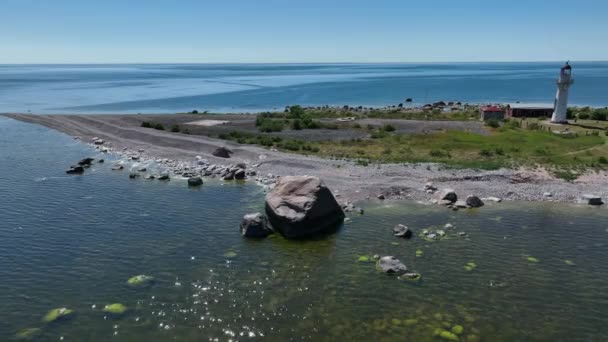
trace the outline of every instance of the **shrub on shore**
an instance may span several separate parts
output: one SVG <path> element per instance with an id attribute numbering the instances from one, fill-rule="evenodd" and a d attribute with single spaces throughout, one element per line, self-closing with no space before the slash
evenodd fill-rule
<path id="1" fill-rule="evenodd" d="M 170 131 L 173 132 L 180 132 L 180 130 L 181 130 L 179 125 L 176 124 L 172 125 L 172 126 Z"/>

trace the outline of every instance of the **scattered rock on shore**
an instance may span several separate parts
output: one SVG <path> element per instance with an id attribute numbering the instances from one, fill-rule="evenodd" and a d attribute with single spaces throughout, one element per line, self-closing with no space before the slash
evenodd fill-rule
<path id="1" fill-rule="evenodd" d="M 590 194 L 583 194 L 581 198 L 582 202 L 587 204 L 590 205 L 600 205 L 604 204 L 601 197 L 596 195 Z"/>
<path id="2" fill-rule="evenodd" d="M 335 229 L 344 219 L 345 215 L 331 192 L 319 178 L 310 176 L 288 176 L 279 178 L 275 187 L 266 197 L 266 211 L 270 224 L 286 238 L 300 238 L 310 236 Z"/>
<path id="3" fill-rule="evenodd" d="M 439 201 L 448 201 L 453 203 L 457 201 L 458 200 L 458 196 L 457 195 L 453 189 L 444 189 L 439 193 L 438 198 Z"/>
<path id="4" fill-rule="evenodd" d="M 473 195 L 469 195 L 466 199 L 466 201 L 465 202 L 468 207 L 475 208 L 482 207 L 484 204 L 482 200 L 478 197 Z"/>
<path id="5" fill-rule="evenodd" d="M 273 231 L 270 227 L 266 216 L 260 213 L 254 213 L 245 215 L 240 225 L 240 231 L 242 235 L 246 237 L 257 238 L 263 238 L 273 233 Z"/>
<path id="6" fill-rule="evenodd" d="M 219 147 L 221 148 L 217 148 L 212 154 L 217 157 L 226 158 L 230 158 L 233 153 L 232 151 L 224 147 Z"/>

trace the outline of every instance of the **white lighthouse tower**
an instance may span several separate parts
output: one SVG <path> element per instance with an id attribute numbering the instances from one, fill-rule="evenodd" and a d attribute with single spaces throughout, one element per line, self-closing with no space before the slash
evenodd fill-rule
<path id="1" fill-rule="evenodd" d="M 552 123 L 567 123 L 567 115 L 568 93 L 569 88 L 573 83 L 572 75 L 571 74 L 572 69 L 568 62 L 561 68 L 561 69 L 559 78 L 557 82 L 558 89 L 557 90 L 554 106 L 554 111 L 551 120 Z"/>

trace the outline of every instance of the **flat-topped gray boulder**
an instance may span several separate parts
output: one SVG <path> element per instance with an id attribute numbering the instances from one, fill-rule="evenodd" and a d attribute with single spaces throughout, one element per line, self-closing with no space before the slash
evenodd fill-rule
<path id="1" fill-rule="evenodd" d="M 273 233 L 273 231 L 269 225 L 268 221 L 266 216 L 260 213 L 254 213 L 245 215 L 240 225 L 240 231 L 242 235 L 246 237 L 257 238 L 263 238 Z"/>
<path id="2" fill-rule="evenodd" d="M 310 176 L 287 176 L 279 178 L 273 190 L 267 194 L 265 208 L 268 219 L 273 228 L 287 238 L 303 238 L 330 231 L 334 229 L 344 221 L 345 214 L 331 192 L 319 178 Z"/>
<path id="3" fill-rule="evenodd" d="M 377 268 L 383 272 L 388 273 L 403 273 L 407 271 L 407 267 L 400 260 L 393 256 L 383 256 L 378 260 L 377 264 Z"/>
<path id="4" fill-rule="evenodd" d="M 583 194 L 581 197 L 581 201 L 584 203 L 591 205 L 600 205 L 604 204 L 601 197 L 596 195 L 590 194 Z"/>

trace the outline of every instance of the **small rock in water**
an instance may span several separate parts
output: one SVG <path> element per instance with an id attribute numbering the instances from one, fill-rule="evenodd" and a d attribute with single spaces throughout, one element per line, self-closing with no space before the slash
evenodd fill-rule
<path id="1" fill-rule="evenodd" d="M 444 229 L 452 229 L 455 227 L 450 223 L 448 223 L 444 225 Z"/>
<path id="2" fill-rule="evenodd" d="M 80 174 L 84 173 L 84 167 L 79 165 L 77 166 L 73 166 L 68 170 L 65 172 L 68 174 Z"/>
<path id="3" fill-rule="evenodd" d="M 582 202 L 585 203 L 589 205 L 600 205 L 604 204 L 601 197 L 596 195 L 590 194 L 583 194 L 581 198 Z"/>
<path id="4" fill-rule="evenodd" d="M 195 187 L 203 185 L 203 181 L 202 178 L 198 177 L 192 177 L 188 179 L 188 186 Z"/>
<path id="5" fill-rule="evenodd" d="M 57 308 L 50 311 L 43 317 L 42 321 L 45 323 L 50 323 L 68 319 L 72 317 L 75 313 L 74 310 L 66 308 Z"/>
<path id="6" fill-rule="evenodd" d="M 384 200 L 385 198 L 385 196 L 381 194 L 382 195 L 378 195 L 377 198 L 380 200 Z"/>
<path id="7" fill-rule="evenodd" d="M 139 178 L 141 176 L 137 173 L 130 173 L 129 176 L 130 180 L 131 179 Z"/>
<path id="8" fill-rule="evenodd" d="M 161 174 L 158 178 L 158 180 L 165 181 L 166 181 L 170 180 L 170 176 L 169 175 L 165 173 L 166 174 Z"/>
<path id="9" fill-rule="evenodd" d="M 412 234 L 412 231 L 407 226 L 400 224 L 395 225 L 392 230 L 395 237 L 401 237 L 407 239 L 411 238 Z"/>
<path id="10" fill-rule="evenodd" d="M 267 217 L 260 213 L 254 213 L 245 215 L 240 225 L 240 231 L 242 235 L 246 237 L 257 238 L 263 238 L 273 233 L 272 229 L 269 227 Z"/>
<path id="11" fill-rule="evenodd" d="M 123 170 L 124 168 L 124 166 L 120 164 L 115 164 L 117 165 L 112 166 L 112 170 Z"/>
<path id="12" fill-rule="evenodd" d="M 130 286 L 135 287 L 143 287 L 147 286 L 152 285 L 155 281 L 154 277 L 141 274 L 143 275 L 137 275 L 132 277 L 127 280 L 127 284 Z"/>
<path id="13" fill-rule="evenodd" d="M 393 256 L 382 256 L 378 261 L 377 265 L 380 270 L 386 273 L 399 273 L 406 272 L 407 268 L 400 260 Z"/>

